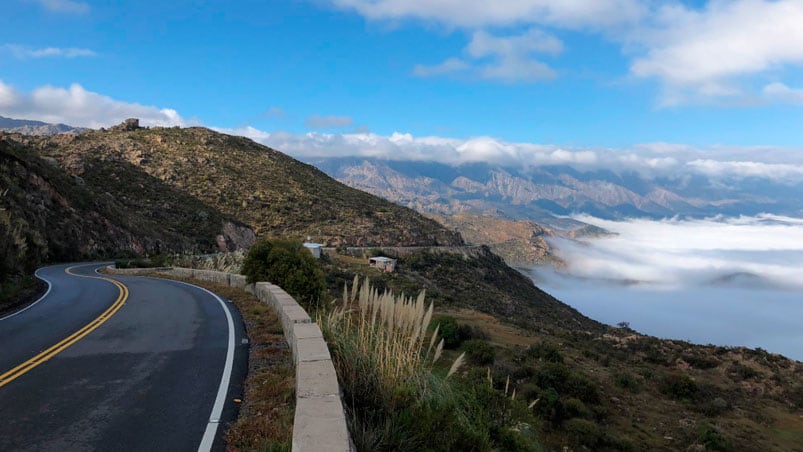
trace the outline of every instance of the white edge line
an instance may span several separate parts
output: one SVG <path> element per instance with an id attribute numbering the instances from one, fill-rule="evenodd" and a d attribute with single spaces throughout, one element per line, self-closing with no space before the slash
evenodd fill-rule
<path id="1" fill-rule="evenodd" d="M 0 317 L 0 321 L 6 320 L 24 312 L 33 307 L 47 297 L 51 291 L 52 285 L 50 281 L 43 277 L 39 275 L 39 271 L 46 267 L 39 268 L 35 272 L 35 277 L 47 283 L 48 287 L 46 293 L 33 303 L 22 309 L 4 317 Z"/>
<path id="2" fill-rule="evenodd" d="M 235 348 L 235 332 L 233 320 L 229 309 L 221 298 L 214 293 L 202 287 L 180 281 L 172 280 L 168 280 L 170 281 L 199 289 L 213 296 L 219 303 L 222 307 L 226 315 L 228 326 L 228 341 L 227 354 L 224 368 L 217 394 L 205 431 L 198 449 L 199 452 L 206 452 L 211 450 L 216 435 L 229 387 L 233 367 L 233 363 Z"/>
<path id="3" fill-rule="evenodd" d="M 45 268 L 58 267 L 58 265 L 54 266 L 42 267 L 36 270 L 34 275 L 39 279 L 45 282 L 48 286 L 47 291 L 37 300 L 33 303 L 22 309 L 4 317 L 0 317 L 0 321 L 2 321 L 13 317 L 26 311 L 45 299 L 48 296 L 52 289 L 52 283 L 38 273 Z M 84 264 L 82 265 L 65 264 L 68 267 L 72 266 L 73 268 L 90 266 L 95 265 L 99 265 L 108 264 L 108 262 L 103 262 L 99 264 L 97 263 Z M 100 274 L 98 271 L 101 268 L 95 269 L 95 273 Z"/>
<path id="4" fill-rule="evenodd" d="M 221 298 L 216 294 L 202 287 L 181 281 L 158 278 L 153 278 L 168 281 L 196 288 L 209 294 L 216 299 L 224 310 L 227 319 L 228 329 L 228 341 L 227 354 L 223 372 L 215 401 L 205 431 L 198 449 L 199 452 L 206 452 L 210 451 L 213 445 L 226 399 L 230 383 L 235 349 L 235 332 L 233 320 L 229 308 Z"/>

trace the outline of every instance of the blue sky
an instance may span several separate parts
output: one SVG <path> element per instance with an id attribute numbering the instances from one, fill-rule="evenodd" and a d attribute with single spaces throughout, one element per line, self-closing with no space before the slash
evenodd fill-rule
<path id="1" fill-rule="evenodd" d="M 498 143 L 521 143 L 554 147 L 632 149 L 643 144 L 668 143 L 699 148 L 782 148 L 784 157 L 801 147 L 803 112 L 803 4 L 797 0 L 738 0 L 684 1 L 594 0 L 555 1 L 417 0 L 174 1 L 6 0 L 0 20 L 0 115 L 62 122 L 85 126 L 109 125 L 126 116 L 140 116 L 145 124 L 203 125 L 254 137 L 273 145 L 304 146 L 303 136 L 314 135 L 313 144 L 329 143 L 341 136 L 365 135 L 388 141 L 396 133 L 466 142 L 478 137 L 491 137 Z M 348 153 L 343 144 L 331 152 Z"/>

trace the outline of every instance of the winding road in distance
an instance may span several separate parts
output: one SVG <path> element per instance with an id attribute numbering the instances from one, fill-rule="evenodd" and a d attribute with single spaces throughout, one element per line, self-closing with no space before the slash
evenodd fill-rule
<path id="1" fill-rule="evenodd" d="M 99 450 L 106 451 L 191 451 L 222 450 L 225 425 L 236 417 L 237 406 L 232 399 L 240 397 L 247 364 L 247 343 L 239 314 L 230 303 L 203 289 L 178 282 L 148 278 L 99 275 L 94 271 L 106 264 L 54 265 L 40 269 L 36 274 L 50 284 L 48 293 L 31 306 L 0 319 L 0 451 L 34 450 L 47 451 Z"/>

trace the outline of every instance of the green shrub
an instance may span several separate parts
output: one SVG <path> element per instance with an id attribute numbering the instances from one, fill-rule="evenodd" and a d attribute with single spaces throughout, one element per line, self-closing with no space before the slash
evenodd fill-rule
<path id="1" fill-rule="evenodd" d="M 262 239 L 253 245 L 245 258 L 241 271 L 247 278 L 248 283 L 254 283 L 260 281 L 268 281 L 281 287 L 303 305 L 308 308 L 316 308 L 325 290 L 325 277 L 311 253 L 303 246 L 301 242 L 277 239 Z"/>
<path id="2" fill-rule="evenodd" d="M 726 437 L 713 425 L 707 422 L 703 422 L 698 428 L 698 441 L 707 448 L 705 450 L 720 451 L 728 451 L 732 449 Z"/>
<path id="3" fill-rule="evenodd" d="M 561 391 L 565 388 L 564 383 L 569 379 L 570 371 L 565 365 L 556 363 L 547 363 L 537 369 L 535 377 L 537 385 L 543 388 L 554 388 Z"/>
<path id="4" fill-rule="evenodd" d="M 36 277 L 30 275 L 19 277 L 20 278 L 13 278 L 3 281 L 0 280 L 0 308 L 7 304 L 12 304 L 26 292 L 34 290 L 37 283 Z"/>
<path id="5" fill-rule="evenodd" d="M 539 359 L 547 362 L 558 363 L 562 363 L 564 358 L 556 346 L 550 343 L 538 343 L 530 346 L 527 350 L 527 355 L 532 358 Z"/>
<path id="6" fill-rule="evenodd" d="M 603 435 L 597 424 L 591 421 L 583 419 L 575 418 L 567 421 L 565 427 L 571 442 L 576 446 L 584 446 L 589 447 L 593 450 L 601 442 Z"/>
<path id="7" fill-rule="evenodd" d="M 613 378 L 616 385 L 617 386 L 623 389 L 625 389 L 633 393 L 638 393 L 641 388 L 641 384 L 638 378 L 630 373 L 624 372 L 619 372 L 614 374 Z"/>
<path id="8" fill-rule="evenodd" d="M 727 372 L 728 376 L 733 380 L 737 382 L 751 379 L 755 379 L 762 374 L 748 366 L 742 364 L 738 362 L 734 362 L 731 366 L 728 367 Z"/>
<path id="9" fill-rule="evenodd" d="M 535 378 L 537 385 L 543 388 L 553 388 L 560 393 L 570 395 L 580 399 L 586 403 L 598 403 L 600 399 L 598 385 L 582 374 L 575 371 L 570 370 L 566 365 L 558 363 L 544 363 L 537 371 Z"/>
<path id="10" fill-rule="evenodd" d="M 432 328 L 439 325 L 439 336 L 444 339 L 444 348 L 449 349 L 456 349 L 464 342 L 471 339 L 487 339 L 487 334 L 479 328 L 473 328 L 469 325 L 458 323 L 453 317 L 441 315 L 435 318 L 432 323 Z"/>
<path id="11" fill-rule="evenodd" d="M 565 413 L 568 418 L 578 418 L 576 417 L 586 418 L 591 416 L 591 412 L 582 401 L 576 398 L 568 398 L 563 404 Z"/>
<path id="12" fill-rule="evenodd" d="M 694 399 L 698 391 L 698 387 L 694 380 L 686 374 L 673 373 L 665 376 L 661 385 L 661 391 L 674 399 L 683 400 L 690 400 Z"/>
<path id="13" fill-rule="evenodd" d="M 803 384 L 798 384 L 793 387 L 787 391 L 787 397 L 793 406 L 799 409 L 803 409 Z"/>
<path id="14" fill-rule="evenodd" d="M 464 349 L 469 362 L 475 365 L 482 366 L 492 365 L 494 363 L 496 352 L 493 346 L 491 346 L 488 342 L 478 339 L 473 339 L 465 342 L 464 345 Z"/>
<path id="15" fill-rule="evenodd" d="M 686 354 L 682 356 L 682 359 L 688 363 L 694 368 L 703 370 L 715 368 L 719 366 L 721 362 L 717 358 L 704 355 Z"/>
<path id="16" fill-rule="evenodd" d="M 536 412 L 546 420 L 550 422 L 552 426 L 559 426 L 566 418 L 564 407 L 559 394 L 554 388 L 551 387 L 540 393 L 538 398 L 538 402 L 535 406 Z"/>
<path id="17" fill-rule="evenodd" d="M 459 326 L 457 322 L 453 317 L 447 316 L 439 316 L 434 319 L 433 324 L 434 325 L 438 326 L 438 334 L 444 341 L 444 348 L 449 349 L 454 349 L 460 346 L 464 339 L 461 334 Z"/>

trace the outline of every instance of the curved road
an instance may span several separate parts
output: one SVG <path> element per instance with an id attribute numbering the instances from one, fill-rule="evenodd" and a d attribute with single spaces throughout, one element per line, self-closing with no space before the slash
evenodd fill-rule
<path id="1" fill-rule="evenodd" d="M 49 266 L 36 273 L 50 284 L 49 292 L 34 305 L 0 319 L 0 451 L 28 450 L 45 451 L 86 450 L 169 451 L 223 450 L 224 425 L 236 417 L 237 406 L 232 400 L 241 396 L 242 384 L 247 367 L 247 342 L 238 313 L 231 304 L 200 288 L 173 281 L 136 277 L 110 277 L 94 273 L 104 263 Z"/>

